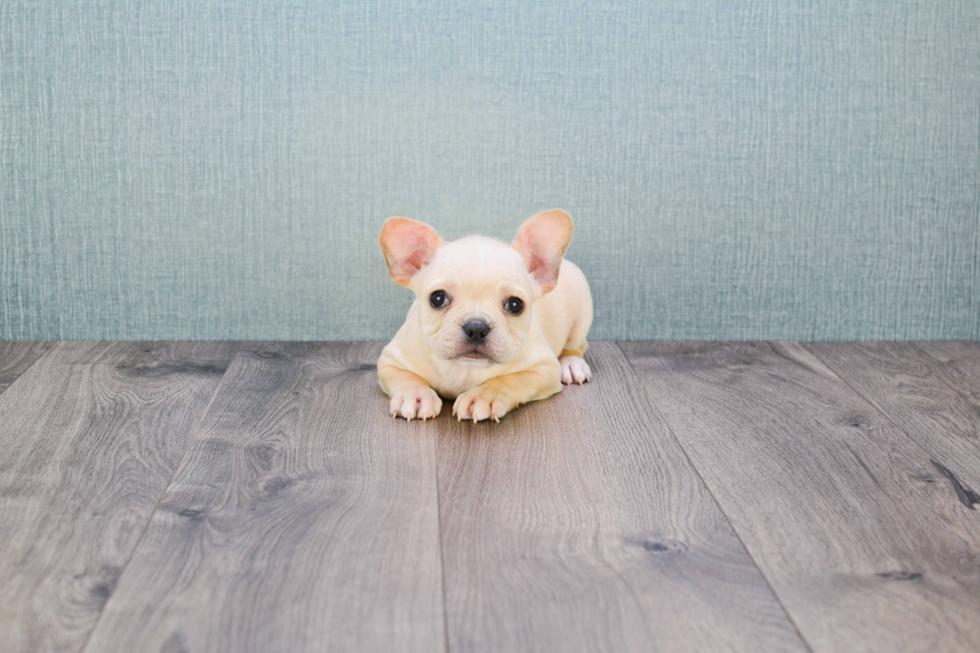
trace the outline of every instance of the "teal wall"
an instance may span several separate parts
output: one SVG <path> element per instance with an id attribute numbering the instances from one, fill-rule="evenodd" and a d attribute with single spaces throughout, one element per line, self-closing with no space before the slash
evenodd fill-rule
<path id="1" fill-rule="evenodd" d="M 522 219 L 542 208 L 565 207 L 578 221 L 570 256 L 592 280 L 597 314 L 594 339 L 864 339 L 980 338 L 980 3 L 974 2 L 591 1 L 294 2 L 0 1 L 0 20 L 0 338 L 122 339 L 171 338 L 381 339 L 393 335 L 409 303 L 408 292 L 389 281 L 375 237 L 385 216 L 404 215 L 429 221 L 449 238 L 477 231 L 509 239 Z"/>

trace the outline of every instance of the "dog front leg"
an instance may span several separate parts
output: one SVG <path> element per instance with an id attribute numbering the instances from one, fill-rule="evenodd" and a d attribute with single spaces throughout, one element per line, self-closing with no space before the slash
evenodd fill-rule
<path id="1" fill-rule="evenodd" d="M 490 379 L 481 385 L 458 396 L 454 403 L 453 412 L 459 419 L 471 419 L 475 422 L 490 418 L 497 421 L 511 409 L 527 402 L 546 398 L 561 390 L 561 366 L 556 359 L 522 371 L 504 375 Z"/>
<path id="2" fill-rule="evenodd" d="M 389 411 L 393 418 L 400 416 L 410 421 L 416 417 L 424 420 L 435 417 L 441 412 L 442 400 L 424 379 L 413 373 L 390 365 L 378 367 L 379 380 L 382 390 L 390 396 Z"/>

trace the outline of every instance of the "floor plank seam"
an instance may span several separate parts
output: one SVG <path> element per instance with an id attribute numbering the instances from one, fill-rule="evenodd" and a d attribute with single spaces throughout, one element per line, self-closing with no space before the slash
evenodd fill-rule
<path id="1" fill-rule="evenodd" d="M 86 650 L 92 637 L 97 630 L 99 624 L 106 610 L 130 563 L 134 557 L 151 525 L 153 518 L 156 514 L 186 455 L 196 434 L 199 430 L 227 376 L 227 372 L 241 353 L 243 343 L 239 343 L 237 348 L 222 376 L 211 395 L 195 427 L 190 433 L 185 447 L 167 483 L 161 492 L 153 509 L 150 513 L 142 531 L 120 571 L 114 587 L 105 600 L 99 613 L 92 625 L 82 644 L 77 650 L 82 653 Z"/>
<path id="2" fill-rule="evenodd" d="M 15 384 L 32 368 L 42 359 L 48 356 L 50 352 L 54 349 L 57 344 L 57 341 L 42 341 L 47 345 L 42 353 L 23 370 L 18 374 L 16 378 L 4 387 L 0 388 L 0 396 L 11 387 Z"/>
<path id="3" fill-rule="evenodd" d="M 750 558 L 789 622 L 808 651 L 816 653 L 805 637 L 773 586 L 765 572 L 729 517 L 702 473 L 692 459 L 681 441 L 676 435 L 673 427 L 660 409 L 651 393 L 637 371 L 631 358 L 621 346 L 621 341 L 615 341 L 617 346 L 625 357 L 638 382 L 654 408 L 663 421 L 668 431 L 709 494 L 743 549 Z"/>
<path id="4" fill-rule="evenodd" d="M 938 366 L 942 366 L 943 362 L 932 355 L 925 349 L 921 347 L 914 341 L 909 341 L 907 344 L 924 356 L 928 359 L 932 361 Z M 944 385 L 955 393 L 962 394 L 962 390 L 955 385 L 947 378 L 945 374 L 939 374 L 935 376 Z"/>
<path id="5" fill-rule="evenodd" d="M 439 430 L 436 428 L 433 440 L 433 447 L 434 455 L 433 462 L 435 469 L 436 500 L 438 527 L 439 543 L 440 575 L 442 595 L 443 614 L 444 653 L 450 653 L 450 645 L 448 623 L 448 608 L 446 596 L 446 574 L 442 519 L 442 493 L 439 470 Z"/>
<path id="6" fill-rule="evenodd" d="M 827 363 L 824 359 L 819 356 L 809 347 L 805 343 L 801 343 L 805 350 L 816 358 L 847 388 L 867 404 L 890 424 L 910 442 L 923 453 L 932 464 L 935 464 L 934 457 L 942 457 L 941 453 L 934 454 L 905 428 L 888 414 L 875 402 L 857 389 Z"/>

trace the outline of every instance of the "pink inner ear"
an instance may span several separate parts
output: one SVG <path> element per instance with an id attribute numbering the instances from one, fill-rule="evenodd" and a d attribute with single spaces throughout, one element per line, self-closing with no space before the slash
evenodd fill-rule
<path id="1" fill-rule="evenodd" d="M 429 262 L 428 258 L 430 253 L 428 240 L 422 235 L 415 235 L 410 242 L 402 243 L 401 252 L 404 256 L 399 256 L 404 266 L 410 269 L 414 272 L 420 269 Z"/>
<path id="2" fill-rule="evenodd" d="M 526 256 L 526 260 L 529 271 L 539 284 L 546 285 L 552 280 L 553 274 L 548 259 L 541 253 L 532 249 Z"/>
<path id="3" fill-rule="evenodd" d="M 428 263 L 432 253 L 428 241 L 424 235 L 419 234 L 411 236 L 407 236 L 405 241 L 396 244 L 393 252 L 395 259 L 392 266 L 392 274 L 397 276 L 406 281 Z"/>
<path id="4" fill-rule="evenodd" d="M 401 285 L 407 285 L 415 274 L 423 267 L 429 263 L 434 253 L 442 243 L 437 234 L 428 225 L 403 218 L 391 218 L 382 230 L 381 242 L 392 278 Z"/>
<path id="5" fill-rule="evenodd" d="M 541 285 L 544 292 L 550 291 L 556 282 L 561 258 L 560 245 L 556 244 L 546 228 L 539 225 L 530 225 L 519 234 L 520 249 L 525 259 L 529 271 L 537 283 Z"/>

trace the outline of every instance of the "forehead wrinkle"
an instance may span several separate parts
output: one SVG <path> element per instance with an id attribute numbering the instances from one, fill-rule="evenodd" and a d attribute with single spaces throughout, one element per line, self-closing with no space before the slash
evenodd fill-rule
<path id="1" fill-rule="evenodd" d="M 434 289 L 444 289 L 448 290 L 454 288 L 459 285 L 456 279 L 444 277 L 437 277 L 433 279 L 427 280 L 426 285 L 430 286 Z"/>
<path id="2" fill-rule="evenodd" d="M 522 282 L 522 279 L 512 278 L 501 278 L 490 271 L 485 271 L 489 273 L 472 275 L 457 282 L 457 289 L 475 295 L 489 295 L 491 300 L 495 301 L 499 296 L 505 295 L 526 294 L 528 290 Z"/>
<path id="3" fill-rule="evenodd" d="M 433 258 L 433 262 L 443 262 L 451 264 L 462 263 L 470 265 L 474 263 L 474 256 L 479 265 L 485 265 L 489 257 L 504 259 L 513 262 L 520 263 L 522 259 L 519 253 L 511 246 L 501 241 L 483 236 L 470 236 L 448 243 L 439 248 Z"/>
<path id="4" fill-rule="evenodd" d="M 530 279 L 520 254 L 507 243 L 483 236 L 470 236 L 448 243 L 439 249 L 428 268 L 429 274 L 423 285 L 432 291 L 438 287 L 459 294 L 479 294 L 489 288 L 499 292 L 505 287 L 519 290 L 526 295 L 530 294 Z"/>

